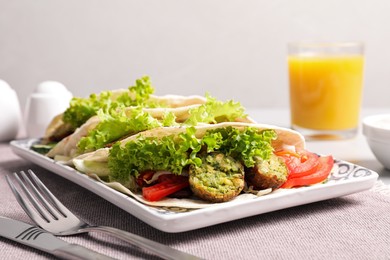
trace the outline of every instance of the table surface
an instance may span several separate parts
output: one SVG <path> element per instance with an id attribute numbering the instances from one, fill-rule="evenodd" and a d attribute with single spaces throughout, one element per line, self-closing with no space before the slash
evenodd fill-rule
<path id="1" fill-rule="evenodd" d="M 390 188 L 381 182 L 390 184 L 390 172 L 384 169 L 375 158 L 366 143 L 360 131 L 356 138 L 340 141 L 307 141 L 307 149 L 322 154 L 331 154 L 336 158 L 354 163 L 378 172 L 381 181 L 373 189 L 345 196 L 250 217 L 192 231 L 180 233 L 165 233 L 154 228 L 82 187 L 15 155 L 7 143 L 0 143 L 0 215 L 30 223 L 32 223 L 17 203 L 5 180 L 4 176 L 22 170 L 32 169 L 56 196 L 77 215 L 90 223 L 116 227 L 165 244 L 206 259 L 241 259 L 260 258 L 283 259 L 390 259 L 390 213 Z M 155 256 L 104 234 L 95 233 L 61 238 L 67 242 L 79 244 L 118 259 L 157 259 Z M 0 259 L 52 259 L 50 255 L 21 245 L 0 236 Z M 259 122 L 288 127 L 289 117 L 288 111 L 284 109 L 257 109 L 248 111 L 251 116 Z M 363 110 L 363 116 L 376 113 L 390 112 L 390 109 Z"/>

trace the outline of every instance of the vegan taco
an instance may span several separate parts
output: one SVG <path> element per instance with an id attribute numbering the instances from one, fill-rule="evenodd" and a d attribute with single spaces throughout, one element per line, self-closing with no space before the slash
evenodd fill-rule
<path id="1" fill-rule="evenodd" d="M 234 200 L 266 190 L 271 191 L 279 188 L 286 182 L 289 170 L 283 158 L 275 154 L 276 151 L 299 151 L 305 148 L 304 138 L 298 133 L 289 129 L 269 125 L 239 122 L 225 122 L 216 124 L 200 125 L 192 127 L 161 127 L 141 132 L 118 142 L 109 148 L 102 148 L 90 153 L 84 154 L 73 159 L 74 165 L 78 171 L 97 177 L 109 186 L 126 193 L 149 205 L 162 206 L 171 206 L 195 208 L 222 202 Z"/>
<path id="2" fill-rule="evenodd" d="M 206 94 L 205 103 L 178 107 L 151 108 L 143 107 L 129 107 L 117 108 L 107 111 L 99 110 L 96 115 L 90 118 L 73 133 L 63 139 L 50 150 L 47 154 L 48 157 L 55 158 L 68 159 L 87 152 L 93 151 L 106 146 L 110 146 L 117 141 L 139 132 L 159 127 L 176 126 L 192 126 L 205 123 L 207 124 L 236 121 L 239 122 L 254 122 L 245 113 L 245 109 L 237 102 L 231 100 L 226 102 L 219 101 Z M 179 103 L 174 101 L 174 97 L 172 103 Z"/>
<path id="3" fill-rule="evenodd" d="M 178 107 L 189 106 L 196 104 L 202 104 L 206 102 L 206 98 L 201 96 L 194 95 L 188 96 L 171 95 L 159 96 L 153 95 L 154 89 L 148 75 L 136 80 L 135 85 L 125 89 L 119 89 L 108 91 L 104 91 L 98 94 L 92 94 L 87 98 L 74 97 L 70 102 L 69 107 L 62 113 L 53 118 L 46 130 L 43 141 L 47 143 L 54 142 L 58 142 L 72 133 L 100 111 L 107 113 L 112 110 L 128 107 L 145 107 L 149 108 L 166 107 L 174 108 Z"/>

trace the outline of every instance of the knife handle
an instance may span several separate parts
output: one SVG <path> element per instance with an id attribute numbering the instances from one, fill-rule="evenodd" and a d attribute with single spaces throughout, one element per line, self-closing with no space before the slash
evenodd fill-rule
<path id="1" fill-rule="evenodd" d="M 60 258 L 65 259 L 77 260 L 84 259 L 90 260 L 94 259 L 99 260 L 110 260 L 114 259 L 110 257 L 96 252 L 87 248 L 77 245 L 73 244 L 69 244 L 69 245 L 62 247 L 59 249 L 55 250 L 53 254 Z"/>

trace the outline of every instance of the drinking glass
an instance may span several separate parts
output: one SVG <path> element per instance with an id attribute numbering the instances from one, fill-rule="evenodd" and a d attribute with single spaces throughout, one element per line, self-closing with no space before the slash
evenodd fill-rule
<path id="1" fill-rule="evenodd" d="M 288 50 L 289 88 L 290 93 L 291 127 L 300 132 L 308 139 L 343 139 L 355 136 L 358 130 L 363 85 L 364 63 L 364 44 L 360 42 L 339 42 L 319 43 L 297 42 L 288 44 Z"/>

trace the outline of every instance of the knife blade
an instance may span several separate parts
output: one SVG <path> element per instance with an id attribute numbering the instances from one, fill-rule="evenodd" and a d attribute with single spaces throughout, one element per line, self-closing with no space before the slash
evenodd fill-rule
<path id="1" fill-rule="evenodd" d="M 89 249 L 75 244 L 71 244 L 58 238 L 42 229 L 20 221 L 0 216 L 0 236 L 4 237 L 40 250 L 64 259 L 95 259 L 108 260 L 112 258 Z"/>

